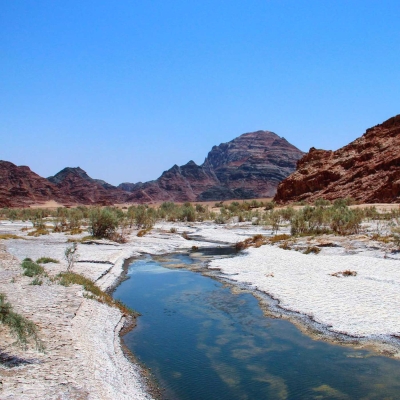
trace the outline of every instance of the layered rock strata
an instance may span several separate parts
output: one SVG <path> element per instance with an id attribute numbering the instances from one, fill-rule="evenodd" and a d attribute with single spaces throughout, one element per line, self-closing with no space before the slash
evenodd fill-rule
<path id="1" fill-rule="evenodd" d="M 279 202 L 285 202 L 306 200 L 311 201 L 321 198 L 332 200 L 339 198 L 350 197 L 364 203 L 400 203 L 400 114 L 380 124 L 368 129 L 363 135 L 352 142 L 336 151 L 317 150 L 313 148 L 298 161 L 296 171 L 279 184 L 275 199 Z"/>

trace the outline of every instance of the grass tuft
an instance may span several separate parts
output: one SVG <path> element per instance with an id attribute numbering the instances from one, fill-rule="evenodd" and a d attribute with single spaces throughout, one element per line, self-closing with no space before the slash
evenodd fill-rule
<path id="1" fill-rule="evenodd" d="M 43 281 L 37 277 L 35 277 L 35 279 L 29 284 L 32 285 L 37 285 L 41 286 L 43 283 Z"/>
<path id="2" fill-rule="evenodd" d="M 96 300 L 101 303 L 107 304 L 112 307 L 116 307 L 125 315 L 136 315 L 135 311 L 131 309 L 118 300 L 114 300 L 110 295 L 100 289 L 93 281 L 88 278 L 84 277 L 83 275 L 72 272 L 64 272 L 57 275 L 56 278 L 61 285 L 65 286 L 69 286 L 73 284 L 81 285 L 86 292 L 88 292 L 85 297 Z"/>
<path id="3" fill-rule="evenodd" d="M 58 263 L 60 262 L 56 259 L 55 259 L 48 257 L 42 257 L 38 259 L 37 258 L 36 263 L 41 264 L 54 263 Z"/>
<path id="4" fill-rule="evenodd" d="M 45 271 L 43 267 L 35 263 L 29 258 L 25 258 L 22 263 L 21 266 L 24 270 L 23 276 L 24 275 L 30 277 L 32 277 L 44 274 Z"/>
<path id="5" fill-rule="evenodd" d="M 10 303 L 6 302 L 6 296 L 0 292 L 0 323 L 1 323 L 9 327 L 12 334 L 16 337 L 19 344 L 25 349 L 30 341 L 32 341 L 35 343 L 36 348 L 40 351 L 44 351 L 44 346 L 38 335 L 37 328 L 35 324 L 19 314 L 14 312 Z"/>

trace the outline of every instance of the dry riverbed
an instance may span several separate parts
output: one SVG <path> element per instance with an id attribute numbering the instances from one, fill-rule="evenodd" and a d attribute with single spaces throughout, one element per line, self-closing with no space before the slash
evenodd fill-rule
<path id="1" fill-rule="evenodd" d="M 66 269 L 64 253 L 71 235 L 60 233 L 28 238 L 26 231 L 20 231 L 27 223 L 0 221 L 0 234 L 19 235 L 20 239 L 0 240 L 0 293 L 4 293 L 15 310 L 35 323 L 46 348 L 43 354 L 30 347 L 26 351 L 16 345 L 6 328 L 0 325 L 1 344 L 0 349 L 2 360 L 11 360 L 7 366 L 0 366 L 0 399 L 153 399 L 146 375 L 141 367 L 127 360 L 121 349 L 119 334 L 126 321 L 119 310 L 85 297 L 81 286 L 73 285 L 66 287 L 45 279 L 42 285 L 31 285 L 32 279 L 22 275 L 21 261 L 25 258 L 53 257 L 61 262 L 44 265 L 50 277 Z M 275 314 L 295 318 L 301 316 L 325 328 L 327 338 L 333 334 L 356 337 L 363 344 L 380 343 L 380 351 L 399 357 L 400 316 L 399 312 L 400 261 L 391 244 L 371 241 L 367 236 L 360 235 L 347 238 L 328 236 L 289 241 L 284 246 L 280 243 L 245 250 L 237 257 L 212 261 L 206 266 L 209 272 L 238 286 L 275 298 Z M 72 270 L 93 280 L 103 290 L 112 290 L 121 277 L 125 260 L 145 254 L 165 254 L 188 249 L 235 243 L 258 233 L 270 236 L 272 232 L 249 224 L 217 225 L 210 223 L 177 224 L 160 222 L 147 236 L 139 237 L 133 231 L 127 243 L 119 244 L 104 240 L 78 244 L 78 258 Z M 319 248 L 319 253 L 301 254 L 314 247 Z M 357 275 L 343 276 L 343 271 L 354 271 Z M 194 240 L 187 241 L 182 235 L 184 231 Z M 171 233 L 171 227 L 177 228 L 177 233 Z"/>

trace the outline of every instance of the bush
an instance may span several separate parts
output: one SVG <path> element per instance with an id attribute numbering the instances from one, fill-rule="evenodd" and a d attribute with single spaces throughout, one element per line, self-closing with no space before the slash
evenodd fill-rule
<path id="1" fill-rule="evenodd" d="M 42 275 L 44 272 L 44 268 L 41 266 L 35 263 L 29 258 L 25 258 L 22 263 L 21 265 L 24 270 L 23 276 L 24 275 L 29 277 L 33 277 L 38 275 Z"/>
<path id="2" fill-rule="evenodd" d="M 95 208 L 90 212 L 89 219 L 89 227 L 88 231 L 93 237 L 100 238 L 110 238 L 116 230 L 119 222 L 116 214 L 112 212 L 108 209 L 103 209 Z"/>

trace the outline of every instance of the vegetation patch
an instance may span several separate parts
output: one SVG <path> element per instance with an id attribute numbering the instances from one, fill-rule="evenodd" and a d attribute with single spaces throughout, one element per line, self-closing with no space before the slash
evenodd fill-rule
<path id="1" fill-rule="evenodd" d="M 36 237 L 43 235 L 48 235 L 50 232 L 46 228 L 40 227 L 29 233 L 26 235 Z"/>
<path id="2" fill-rule="evenodd" d="M 314 253 L 312 254 L 317 254 L 322 250 L 318 247 L 314 246 L 309 246 L 304 250 L 303 254 L 309 254 Z"/>
<path id="3" fill-rule="evenodd" d="M 269 242 L 273 244 L 278 242 L 285 241 L 291 238 L 291 236 L 286 234 L 278 234 L 280 235 L 275 235 L 272 237 L 268 238 L 268 242 Z"/>
<path id="4" fill-rule="evenodd" d="M 11 304 L 6 301 L 6 296 L 0 292 L 0 323 L 8 326 L 12 334 L 16 337 L 17 341 L 22 347 L 26 348 L 29 343 L 33 342 L 39 351 L 44 351 L 44 346 L 38 335 L 38 333 L 36 325 L 21 315 L 13 311 Z"/>
<path id="5" fill-rule="evenodd" d="M 101 303 L 107 304 L 112 307 L 116 307 L 125 315 L 137 315 L 137 313 L 122 303 L 121 301 L 115 300 L 108 294 L 100 289 L 93 281 L 88 278 L 84 277 L 83 275 L 72 272 L 64 272 L 57 275 L 56 279 L 58 283 L 64 286 L 69 286 L 73 284 L 81 285 L 86 292 L 85 297 L 96 300 Z"/>
<path id="6" fill-rule="evenodd" d="M 29 258 L 25 258 L 22 263 L 21 266 L 24 270 L 23 275 L 30 277 L 32 277 L 42 275 L 46 272 L 45 271 L 43 267 L 36 263 L 31 259 Z"/>
<path id="7" fill-rule="evenodd" d="M 55 263 L 59 263 L 60 262 L 56 259 L 55 259 L 48 257 L 42 257 L 38 259 L 37 258 L 36 263 L 39 264 Z"/>
<path id="8" fill-rule="evenodd" d="M 24 239 L 24 238 L 14 234 L 0 234 L 0 239 L 6 240 L 11 239 Z"/>
<path id="9" fill-rule="evenodd" d="M 288 241 L 285 241 L 279 245 L 279 248 L 286 250 L 291 250 L 292 248 L 289 243 Z"/>
<path id="10" fill-rule="evenodd" d="M 147 228 L 149 229 L 142 229 L 138 231 L 137 236 L 138 237 L 142 237 L 144 236 L 151 231 L 151 228 Z"/>
<path id="11" fill-rule="evenodd" d="M 250 247 L 255 247 L 257 248 L 261 246 L 266 244 L 269 240 L 264 236 L 260 234 L 257 234 L 252 237 L 236 243 L 235 246 L 236 251 L 241 251 Z"/>

